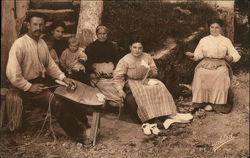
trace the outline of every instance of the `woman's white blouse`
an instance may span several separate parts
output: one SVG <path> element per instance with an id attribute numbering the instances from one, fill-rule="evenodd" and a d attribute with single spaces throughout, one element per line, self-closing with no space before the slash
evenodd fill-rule
<path id="1" fill-rule="evenodd" d="M 232 44 L 232 42 L 227 38 L 221 35 L 217 36 L 214 36 L 210 35 L 201 39 L 199 43 L 194 52 L 194 59 L 197 60 L 207 57 L 210 58 L 225 58 L 226 55 L 232 56 L 233 58 L 233 62 L 237 62 L 240 58 L 241 57 L 237 51 Z"/>

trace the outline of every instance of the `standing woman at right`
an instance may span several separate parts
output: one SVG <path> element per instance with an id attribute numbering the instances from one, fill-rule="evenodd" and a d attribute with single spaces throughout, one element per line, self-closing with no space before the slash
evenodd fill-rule
<path id="1" fill-rule="evenodd" d="M 211 34 L 201 39 L 199 43 L 194 52 L 195 53 L 188 52 L 184 53 L 188 56 L 193 60 L 197 61 L 201 60 L 199 64 L 196 66 L 195 71 L 194 77 L 192 85 L 192 91 L 193 99 L 192 97 L 193 106 L 196 110 L 200 108 L 204 108 L 207 111 L 215 110 L 216 112 L 225 113 L 229 113 L 232 108 L 232 103 L 228 102 L 229 97 L 228 97 L 230 85 L 232 80 L 232 71 L 229 63 L 236 62 L 240 59 L 240 55 L 234 47 L 229 39 L 221 35 L 223 24 L 223 20 L 216 18 L 208 21 L 208 26 Z"/>

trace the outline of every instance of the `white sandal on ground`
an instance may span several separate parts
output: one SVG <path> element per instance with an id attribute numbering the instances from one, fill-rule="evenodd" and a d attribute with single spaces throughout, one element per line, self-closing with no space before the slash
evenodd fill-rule
<path id="1" fill-rule="evenodd" d="M 177 113 L 177 114 L 173 116 L 173 115 L 168 116 L 170 117 L 170 119 L 166 119 L 163 124 L 165 129 L 168 129 L 172 123 L 177 123 L 175 122 L 180 123 L 189 123 L 191 119 L 192 121 L 193 117 L 192 115 L 188 113 L 189 114 L 183 114 Z"/>
<path id="2" fill-rule="evenodd" d="M 177 114 L 173 116 L 172 114 L 172 116 L 170 115 L 169 117 L 176 120 L 177 122 L 186 123 L 193 119 L 193 115 L 189 113 L 182 113 L 184 114 L 180 113 L 177 113 Z"/>
<path id="3" fill-rule="evenodd" d="M 151 124 L 150 127 L 151 130 L 153 134 L 158 135 L 160 133 L 160 129 L 158 129 L 156 122 L 155 124 Z"/>
<path id="4" fill-rule="evenodd" d="M 145 135 L 149 135 L 152 134 L 151 129 L 151 127 L 149 123 L 143 123 L 141 127 Z"/>
<path id="5" fill-rule="evenodd" d="M 175 122 L 174 119 L 166 119 L 163 123 L 164 128 L 167 129 L 169 128 L 171 124 Z"/>

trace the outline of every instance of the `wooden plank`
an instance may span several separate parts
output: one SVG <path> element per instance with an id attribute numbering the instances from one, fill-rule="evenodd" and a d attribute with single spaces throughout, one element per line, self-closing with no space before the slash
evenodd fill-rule
<path id="1" fill-rule="evenodd" d="M 37 9 L 62 9 L 73 8 L 72 0 L 52 0 L 54 1 L 50 0 L 29 0 L 31 1 L 30 4 L 30 8 Z"/>
<path id="2" fill-rule="evenodd" d="M 58 10 L 46 9 L 31 9 L 27 11 L 31 13 L 37 12 L 35 13 L 42 13 L 46 14 L 49 13 L 53 14 L 58 13 L 67 13 L 76 12 L 72 9 L 62 9 Z"/>
<path id="3" fill-rule="evenodd" d="M 43 9 L 32 9 L 27 11 L 27 15 L 34 13 L 42 13 L 47 16 L 49 21 L 78 21 L 79 13 L 72 9 L 55 10 Z"/>

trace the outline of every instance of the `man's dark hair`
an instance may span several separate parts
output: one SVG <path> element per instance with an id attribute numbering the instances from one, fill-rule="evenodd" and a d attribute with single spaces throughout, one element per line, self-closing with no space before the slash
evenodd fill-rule
<path id="1" fill-rule="evenodd" d="M 45 14 L 34 12 L 36 13 L 31 13 L 26 16 L 26 20 L 25 21 L 30 23 L 31 19 L 34 17 L 38 17 L 44 19 L 45 24 L 46 23 L 48 19 L 48 18 Z"/>

